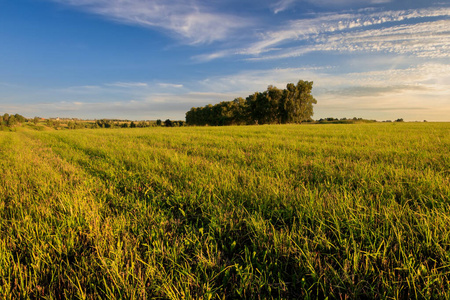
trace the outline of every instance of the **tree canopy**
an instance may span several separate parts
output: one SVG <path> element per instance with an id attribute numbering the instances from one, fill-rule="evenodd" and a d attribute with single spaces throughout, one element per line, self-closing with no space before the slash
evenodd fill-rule
<path id="1" fill-rule="evenodd" d="M 5 126 L 12 127 L 20 123 L 24 123 L 27 121 L 26 118 L 19 114 L 9 115 L 8 113 L 4 113 L 6 114 L 0 115 L 0 126 Z"/>
<path id="2" fill-rule="evenodd" d="M 313 82 L 300 80 L 296 85 L 292 83 L 287 84 L 286 89 L 282 90 L 270 85 L 265 92 L 256 92 L 245 99 L 240 97 L 230 101 L 224 101 L 214 105 L 209 104 L 204 107 L 194 107 L 186 113 L 186 123 L 189 125 L 211 125 L 215 126 L 226 125 L 272 124 L 299 123 L 312 120 L 313 112 L 313 104 L 318 103 L 311 94 Z"/>

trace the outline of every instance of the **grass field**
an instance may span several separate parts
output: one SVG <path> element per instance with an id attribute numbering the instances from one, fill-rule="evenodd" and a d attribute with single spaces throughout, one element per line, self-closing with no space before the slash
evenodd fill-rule
<path id="1" fill-rule="evenodd" d="M 450 123 L 378 123 L 347 125 L 302 125 L 227 127 L 200 127 L 42 131 L 28 129 L 0 133 L 0 298 L 160 299 L 287 298 L 292 299 L 421 298 L 450 299 Z"/>

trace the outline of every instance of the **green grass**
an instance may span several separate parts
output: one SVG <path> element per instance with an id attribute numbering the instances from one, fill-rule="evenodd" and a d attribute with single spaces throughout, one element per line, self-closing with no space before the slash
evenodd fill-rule
<path id="1" fill-rule="evenodd" d="M 0 298 L 159 299 L 318 298 L 365 298 L 398 299 L 418 298 L 449 299 L 450 292 L 450 123 L 380 123 L 348 125 L 300 125 L 233 127 L 200 127 L 54 131 L 25 130 L 0 133 Z"/>

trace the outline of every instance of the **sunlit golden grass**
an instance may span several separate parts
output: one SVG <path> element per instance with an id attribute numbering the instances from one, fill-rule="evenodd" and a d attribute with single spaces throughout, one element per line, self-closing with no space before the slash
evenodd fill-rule
<path id="1" fill-rule="evenodd" d="M 254 126 L 246 127 L 200 127 L 42 131 L 27 129 L 15 132 L 0 132 L 0 291 L 0 298 L 135 298 L 207 299 L 238 298 L 450 298 L 450 123 L 394 123 L 387 124 Z"/>

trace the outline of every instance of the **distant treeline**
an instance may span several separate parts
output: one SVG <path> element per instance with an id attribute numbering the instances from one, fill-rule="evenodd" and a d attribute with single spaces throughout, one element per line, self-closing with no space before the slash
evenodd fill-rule
<path id="1" fill-rule="evenodd" d="M 374 123 L 378 121 L 374 120 L 359 118 L 356 117 L 352 118 L 342 118 L 338 119 L 338 118 L 329 117 L 327 118 L 322 118 L 316 121 L 316 123 L 323 124 L 327 123 L 336 124 L 345 124 L 364 123 Z"/>
<path id="2" fill-rule="evenodd" d="M 155 121 L 135 121 L 112 119 L 100 119 L 92 121 L 78 121 L 70 120 L 67 122 L 62 121 L 53 119 L 48 119 L 44 122 L 46 126 L 55 128 L 56 129 L 64 128 L 71 129 L 79 129 L 88 128 L 92 129 L 101 128 L 137 128 L 158 127 L 162 126 L 169 127 L 177 127 L 186 125 L 184 121 L 172 121 L 169 119 L 165 120 L 164 122 L 159 119 Z"/>
<path id="3" fill-rule="evenodd" d="M 10 115 L 7 113 L 3 114 L 5 115 L 0 115 L 0 126 L 4 126 L 11 127 L 19 123 L 23 123 L 27 121 L 27 119 L 26 118 L 19 114 Z"/>
<path id="4" fill-rule="evenodd" d="M 130 121 L 132 122 L 126 121 L 117 121 L 106 119 L 100 119 L 102 120 L 97 120 L 95 124 L 95 128 L 112 128 L 116 127 L 127 128 L 136 128 L 157 127 L 161 126 L 170 127 L 175 127 L 184 126 L 185 121 L 171 121 L 170 119 L 166 119 L 163 123 L 159 118 L 156 122 L 148 121 Z"/>
<path id="5" fill-rule="evenodd" d="M 10 114 L 6 113 L 2 115 L 0 113 L 0 131 L 15 131 L 17 127 L 25 127 L 37 130 L 43 130 L 46 128 L 52 128 L 57 130 L 62 129 L 78 129 L 115 128 L 135 128 L 158 127 L 162 126 L 169 127 L 178 127 L 185 126 L 185 121 L 167 119 L 163 121 L 159 119 L 155 121 L 135 121 L 116 119 L 81 120 L 76 118 L 68 119 L 53 118 L 45 119 L 38 117 L 28 119 L 19 114 Z"/>
<path id="6" fill-rule="evenodd" d="M 316 99 L 311 95 L 313 82 L 300 80 L 296 85 L 292 83 L 287 84 L 286 89 L 282 90 L 270 85 L 265 92 L 256 92 L 245 99 L 240 97 L 233 100 L 221 102 L 215 105 L 210 104 L 204 107 L 194 107 L 186 113 L 186 123 L 189 125 L 210 125 L 214 126 L 227 125 L 275 124 L 298 123 L 308 121 L 312 121 L 313 111 L 313 104 L 317 103 Z"/>
<path id="7" fill-rule="evenodd" d="M 315 122 L 315 123 L 324 124 L 330 124 L 328 123 L 337 124 L 345 124 L 364 123 L 374 123 L 378 121 L 371 119 L 356 118 L 358 117 L 350 118 L 345 118 L 345 117 L 340 119 L 331 117 L 327 117 L 329 118 L 322 118 L 316 121 Z M 403 118 L 399 118 L 394 121 L 395 122 L 404 122 Z M 385 121 L 381 121 L 384 122 L 392 122 L 391 120 L 387 120 Z M 426 120 L 423 121 L 426 122 Z"/>

